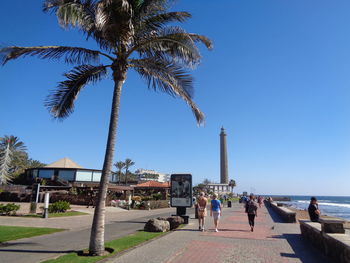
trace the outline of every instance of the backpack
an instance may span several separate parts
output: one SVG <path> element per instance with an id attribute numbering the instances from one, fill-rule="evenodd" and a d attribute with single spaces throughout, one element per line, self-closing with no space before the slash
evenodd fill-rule
<path id="1" fill-rule="evenodd" d="M 246 207 L 246 213 L 251 214 L 255 214 L 257 208 L 256 204 L 252 201 L 251 200 L 247 202 Z"/>

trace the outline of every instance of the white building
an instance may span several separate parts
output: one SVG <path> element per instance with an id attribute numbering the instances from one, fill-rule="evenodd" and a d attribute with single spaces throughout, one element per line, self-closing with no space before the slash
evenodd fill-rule
<path id="1" fill-rule="evenodd" d="M 209 189 L 215 193 L 220 194 L 226 194 L 231 193 L 231 188 L 228 184 L 214 183 L 210 183 L 207 185 Z"/>
<path id="2" fill-rule="evenodd" d="M 138 177 L 139 180 L 144 181 L 153 181 L 164 182 L 168 182 L 170 179 L 170 175 L 168 174 L 160 173 L 154 170 L 149 170 L 140 168 L 135 171 L 135 173 Z"/>

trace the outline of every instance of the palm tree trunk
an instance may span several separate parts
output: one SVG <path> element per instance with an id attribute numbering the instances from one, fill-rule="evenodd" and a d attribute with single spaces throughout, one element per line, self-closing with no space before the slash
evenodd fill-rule
<path id="1" fill-rule="evenodd" d="M 125 79 L 126 71 L 119 70 L 119 72 L 115 72 L 114 77 L 115 87 L 114 85 L 113 99 L 112 103 L 110 119 L 108 136 L 105 155 L 101 179 L 99 186 L 99 190 L 95 209 L 94 214 L 90 238 L 89 251 L 90 255 L 103 255 L 105 249 L 104 245 L 105 215 L 105 204 L 107 193 L 109 177 L 111 171 L 115 148 L 116 135 L 119 112 L 120 100 L 121 92 L 123 83 Z"/>
<path id="2" fill-rule="evenodd" d="M 125 185 L 127 185 L 127 181 L 128 177 L 127 179 L 128 170 L 126 168 L 125 177 Z"/>

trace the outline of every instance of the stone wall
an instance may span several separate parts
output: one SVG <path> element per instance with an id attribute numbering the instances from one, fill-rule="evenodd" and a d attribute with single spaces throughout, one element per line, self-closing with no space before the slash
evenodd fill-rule
<path id="1" fill-rule="evenodd" d="M 266 204 L 271 207 L 273 211 L 277 213 L 283 220 L 284 222 L 291 223 L 295 223 L 296 221 L 296 212 L 293 211 L 285 207 L 281 206 L 274 202 L 267 202 L 267 200 L 265 204 Z"/>
<path id="2" fill-rule="evenodd" d="M 320 250 L 327 256 L 333 260 L 333 262 L 346 263 L 350 262 L 350 234 L 339 234 L 323 233 L 321 230 L 321 224 L 313 222 L 306 220 L 300 220 L 300 227 L 302 236 Z"/>

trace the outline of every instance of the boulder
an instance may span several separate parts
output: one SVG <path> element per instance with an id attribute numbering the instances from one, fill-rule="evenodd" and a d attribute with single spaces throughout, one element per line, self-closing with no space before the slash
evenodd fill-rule
<path id="1" fill-rule="evenodd" d="M 167 220 L 169 222 L 170 226 L 170 230 L 176 229 L 177 228 L 182 224 L 184 224 L 184 219 L 182 217 L 178 216 L 171 216 L 173 217 L 168 217 Z"/>
<path id="2" fill-rule="evenodd" d="M 155 219 L 151 219 L 145 224 L 144 229 L 144 231 L 149 232 L 166 232 L 170 230 L 170 224 L 168 221 Z"/>

